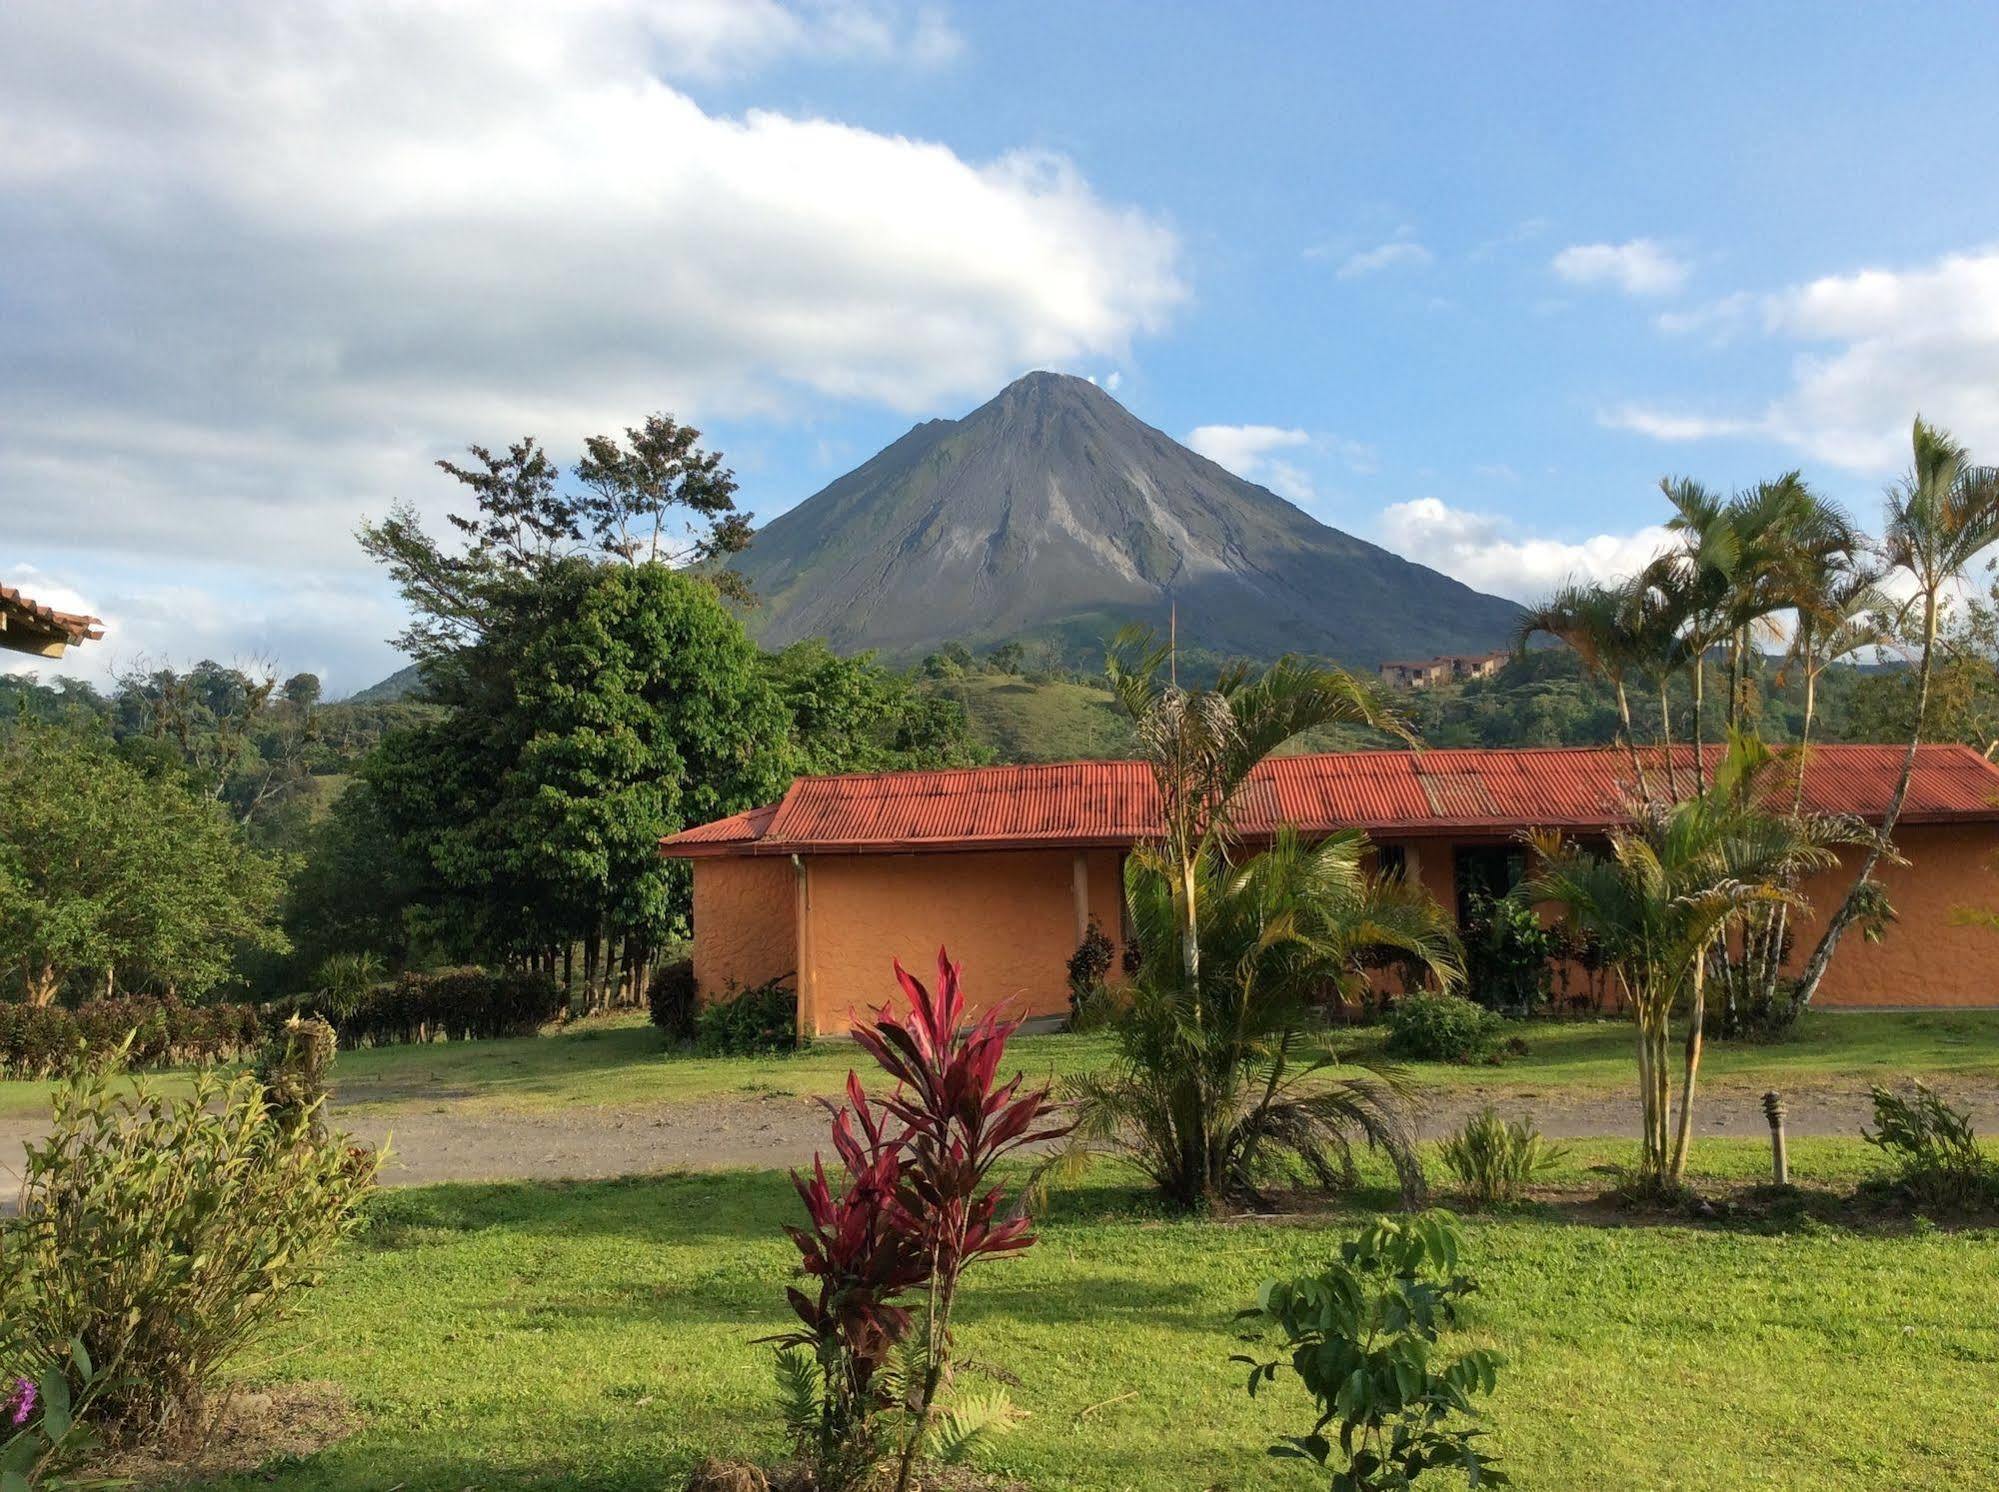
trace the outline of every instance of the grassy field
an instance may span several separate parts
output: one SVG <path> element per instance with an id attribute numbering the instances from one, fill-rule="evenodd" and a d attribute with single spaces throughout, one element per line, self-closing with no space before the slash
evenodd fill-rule
<path id="1" fill-rule="evenodd" d="M 658 1035 L 639 1014 L 583 1021 L 544 1036 L 514 1040 L 389 1047 L 341 1054 L 336 1072 L 342 1106 L 390 1111 L 414 1105 L 540 1111 L 576 1105 L 606 1106 L 703 1100 L 733 1095 L 836 1093 L 855 1054 L 845 1043 L 827 1043 L 793 1056 L 750 1059 L 706 1058 L 664 1052 Z M 1703 1082 L 1709 1092 L 1777 1086 L 1792 1092 L 1825 1087 L 1859 1092 L 1870 1081 L 1905 1077 L 1999 1081 L 1999 1011 L 1917 1013 L 1809 1014 L 1793 1037 L 1773 1044 L 1713 1044 L 1704 1065 Z M 1407 1067 L 1417 1085 L 1498 1094 L 1558 1089 L 1574 1094 L 1623 1092 L 1633 1080 L 1629 1026 L 1609 1020 L 1592 1022 L 1529 1022 L 1517 1027 L 1529 1053 L 1497 1067 L 1423 1063 Z M 1026 1072 L 1040 1077 L 1085 1070 L 1109 1060 L 1110 1046 L 1102 1036 L 1019 1037 L 1012 1050 Z M 0 1117 L 21 1117 L 45 1110 L 49 1084 L 42 1082 L 0 1081 Z M 1357 1027 L 1339 1038 L 1359 1055 L 1381 1058 L 1381 1032 Z"/>
<path id="2" fill-rule="evenodd" d="M 794 1256 L 777 1229 L 797 1208 L 782 1177 L 767 1173 L 720 1173 L 620 1183 L 432 1188 L 377 1197 L 368 1234 L 343 1252 L 329 1282 L 250 1374 L 338 1381 L 355 1397 L 366 1426 L 349 1441 L 224 1485 L 244 1489 L 675 1488 L 702 1454 L 768 1457 L 778 1452 L 767 1349 L 751 1342 L 784 1324 L 780 1294 Z M 1989 1407 L 1999 1391 L 1999 1234 L 1926 1229 L 1879 1233 L 1808 1223 L 1790 1232 L 1593 1223 L 1547 1211 L 1468 1223 L 1471 1269 L 1483 1280 L 1463 1340 L 1496 1346 L 1510 1358 L 1489 1417 L 1496 1447 L 1523 1488 L 1985 1488 L 1999 1478 Z M 1253 1404 L 1243 1394 L 1230 1318 L 1264 1278 L 1313 1267 L 1352 1216 L 1229 1223 L 1162 1220 L 1134 1194 L 1104 1184 L 1057 1193 L 1039 1247 L 973 1277 L 962 1308 L 962 1350 L 1019 1374 L 1026 1421 L 982 1463 L 1040 1489 L 1310 1488 L 1312 1478 L 1261 1453 L 1272 1434 L 1310 1424 L 1294 1386 Z M 1801 1165 L 1850 1180 L 1872 1162 L 1854 1141 L 1803 1143 Z M 1710 1175 L 1753 1172 L 1761 1147 L 1714 1141 L 1700 1152 Z M 1571 1174 L 1620 1150 L 1605 1145 L 1574 1157 Z"/>

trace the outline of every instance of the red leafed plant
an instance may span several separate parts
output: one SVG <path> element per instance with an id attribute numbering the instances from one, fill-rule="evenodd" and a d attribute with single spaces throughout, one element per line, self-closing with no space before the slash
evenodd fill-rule
<path id="1" fill-rule="evenodd" d="M 940 948 L 936 993 L 895 964 L 906 1010 L 898 1015 L 885 1006 L 853 1030 L 854 1039 L 897 1084 L 886 1100 L 871 1100 L 850 1072 L 845 1105 L 836 1109 L 831 1139 L 846 1168 L 845 1185 L 836 1191 L 817 1156 L 811 1177 L 793 1174 L 810 1226 L 789 1228 L 806 1272 L 820 1282 L 817 1299 L 794 1287 L 786 1292 L 805 1329 L 777 1340 L 792 1350 L 779 1358 L 791 1426 L 813 1455 L 821 1485 L 837 1487 L 856 1481 L 876 1460 L 875 1410 L 896 1407 L 907 1415 L 897 1465 L 897 1488 L 906 1490 L 950 1370 L 950 1321 L 961 1273 L 975 1260 L 1018 1253 L 1035 1242 L 1029 1218 L 989 1178 L 994 1163 L 1024 1146 L 1063 1135 L 1046 1088 L 1025 1090 L 1021 1077 L 997 1081 L 1006 1046 L 1019 1023 L 989 1012 L 968 1025 L 960 970 Z M 892 1395 L 882 1390 L 882 1368 L 898 1343 L 914 1348 Z M 920 1324 L 902 1301 L 920 1292 L 923 1305 Z"/>

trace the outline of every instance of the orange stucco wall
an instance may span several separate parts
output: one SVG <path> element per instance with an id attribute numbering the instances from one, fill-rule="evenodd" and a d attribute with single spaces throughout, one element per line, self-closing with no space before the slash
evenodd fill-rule
<path id="1" fill-rule="evenodd" d="M 1999 1005 L 1999 930 L 1960 923 L 1956 915 L 1967 906 L 1999 911 L 1999 825 L 1905 826 L 1895 837 L 1907 864 L 1879 871 L 1897 916 L 1877 944 L 1866 942 L 1854 928 L 1843 938 L 1814 1003 L 1820 1006 L 1931 1008 Z M 1813 910 L 1796 926 L 1791 968 L 1800 968 L 1816 941 L 1825 914 L 1838 905 L 1851 883 L 1858 852 L 1847 852 L 1839 869 L 1813 878 L 1802 888 Z M 1422 885 L 1454 919 L 1456 910 L 1453 843 L 1442 840 L 1410 840 L 1401 846 Z M 1587 1004 L 1592 987 L 1587 973 L 1573 967 L 1558 982 L 1557 994 Z M 1595 991 L 1615 1005 L 1614 987 Z M 1543 908 L 1545 921 L 1559 915 L 1551 908 Z"/>
<path id="2" fill-rule="evenodd" d="M 1867 943 L 1853 927 L 1844 935 L 1814 1003 L 1822 1006 L 1999 1006 L 1999 930 L 1956 923 L 1959 909 L 1999 910 L 1999 830 L 1991 825 L 1907 826 L 1894 836 L 1907 864 L 1877 871 L 1897 916 L 1878 943 Z M 1839 904 L 1851 882 L 1857 852 L 1848 852 L 1843 869 L 1813 878 L 1802 888 L 1814 911 L 1797 934 L 1793 963 L 1801 965 L 1818 937 L 1823 917 Z"/>
<path id="3" fill-rule="evenodd" d="M 805 926 L 798 928 L 798 886 L 791 861 L 777 857 L 701 860 L 694 865 L 695 972 L 702 998 L 794 971 L 799 978 L 802 1024 L 809 1035 L 847 1030 L 850 1011 L 875 1008 L 892 994 L 892 958 L 928 980 L 940 942 L 965 966 L 969 997 L 976 1009 L 1003 1002 L 1022 1015 L 1053 1015 L 1067 1011 L 1066 961 L 1077 945 L 1073 854 L 1067 850 L 818 857 L 806 860 Z M 1999 931 L 1957 923 L 1961 908 L 1999 909 L 1999 826 L 1906 827 L 1896 838 L 1910 863 L 1882 873 L 1899 918 L 1874 945 L 1850 931 L 1816 1000 L 1821 1006 L 1999 1006 Z M 1086 852 L 1087 909 L 1122 952 L 1121 857 L 1115 850 Z M 1416 878 L 1453 916 L 1456 904 L 1452 843 L 1428 838 L 1402 844 Z M 1845 893 L 1851 866 L 1813 879 L 1804 889 L 1814 909 L 1798 929 L 1793 964 L 1801 963 L 1816 937 L 1818 918 Z M 1580 998 L 1582 975 L 1562 986 Z"/>
<path id="4" fill-rule="evenodd" d="M 732 981 L 738 987 L 751 987 L 797 971 L 795 871 L 788 858 L 707 858 L 693 862 L 694 969 L 698 996 L 705 1001 L 723 995 Z"/>
<path id="5" fill-rule="evenodd" d="M 847 1030 L 852 1012 L 875 1009 L 894 993 L 892 960 L 898 958 L 918 977 L 931 981 L 940 943 L 964 969 L 968 999 L 975 1010 L 1003 1003 L 1023 1017 L 1067 1012 L 1066 962 L 1077 944 L 1073 851 L 1010 851 L 913 855 L 818 856 L 807 859 L 805 969 L 800 972 L 802 1022 L 809 1033 L 824 1034 Z M 1117 851 L 1084 852 L 1088 911 L 1122 952 L 1120 857 Z"/>

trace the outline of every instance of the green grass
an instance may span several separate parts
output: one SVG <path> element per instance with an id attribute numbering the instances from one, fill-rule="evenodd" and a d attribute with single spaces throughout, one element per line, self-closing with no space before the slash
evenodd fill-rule
<path id="1" fill-rule="evenodd" d="M 350 1441 L 225 1485 L 242 1489 L 675 1488 L 701 1455 L 769 1457 L 778 1453 L 767 1350 L 753 1340 L 786 1324 L 780 1297 L 794 1255 L 777 1230 L 797 1209 L 783 1178 L 769 1173 L 717 1173 L 575 1186 L 454 1186 L 381 1195 L 368 1236 L 342 1253 L 327 1285 L 248 1372 L 259 1377 L 333 1378 L 351 1391 L 367 1423 Z M 1878 1234 L 1812 1224 L 1791 1233 L 1585 1223 L 1529 1214 L 1468 1222 L 1469 1268 L 1483 1280 L 1462 1339 L 1498 1347 L 1510 1359 L 1489 1414 L 1495 1445 L 1522 1488 L 1984 1488 L 1999 1478 L 1989 1407 L 1999 1391 L 1999 1234 L 1918 1229 Z M 1262 1454 L 1272 1435 L 1311 1423 L 1294 1386 L 1253 1403 L 1244 1396 L 1230 1317 L 1267 1277 L 1312 1268 L 1352 1217 L 1229 1224 L 1159 1219 L 1133 1194 L 1102 1184 L 1058 1193 L 1036 1249 L 975 1274 L 961 1306 L 961 1350 L 1017 1373 L 1027 1420 L 982 1463 L 1039 1489 L 1311 1488 L 1312 1477 Z M 1856 1175 L 1872 1162 L 1853 1141 L 1800 1146 L 1800 1167 Z M 1754 1169 L 1761 1146 L 1707 1141 L 1697 1153 L 1715 1173 Z"/>
<path id="2" fill-rule="evenodd" d="M 971 674 L 927 684 L 926 688 L 962 703 L 973 737 L 1006 762 L 1033 762 L 1112 758 L 1132 755 L 1134 747 L 1129 721 L 1117 711 L 1107 688 L 1065 681 L 1036 682 L 1005 674 Z"/>
<path id="3" fill-rule="evenodd" d="M 390 1047 L 341 1054 L 335 1074 L 343 1106 L 376 1109 L 444 1105 L 528 1110 L 706 1100 L 734 1095 L 791 1093 L 805 1096 L 835 1094 L 856 1054 L 846 1043 L 826 1043 L 800 1054 L 766 1058 L 705 1058 L 663 1052 L 659 1037 L 640 1014 L 586 1020 L 540 1038 Z M 1810 1014 L 1791 1038 L 1771 1044 L 1710 1044 L 1701 1081 L 1708 1092 L 1764 1088 L 1862 1090 L 1868 1082 L 1912 1076 L 1960 1080 L 1999 1079 L 1999 1011 Z M 1633 1080 L 1629 1025 L 1607 1019 L 1595 1022 L 1528 1022 L 1516 1027 L 1529 1052 L 1501 1066 L 1410 1063 L 1407 1073 L 1420 1086 L 1502 1095 L 1559 1091 L 1575 1095 L 1623 1093 Z M 1039 1077 L 1088 1070 L 1108 1060 L 1112 1047 L 1102 1035 L 1020 1037 L 1013 1049 L 1026 1072 Z M 0 1117 L 24 1117 L 46 1110 L 48 1082 L 0 1081 Z M 1380 1057 L 1381 1032 L 1358 1028 L 1338 1038 L 1359 1053 Z M 171 1074 L 159 1080 L 170 1090 L 185 1084 Z"/>

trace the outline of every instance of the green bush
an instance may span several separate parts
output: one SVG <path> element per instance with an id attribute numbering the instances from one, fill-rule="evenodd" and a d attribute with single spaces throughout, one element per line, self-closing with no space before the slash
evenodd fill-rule
<path id="1" fill-rule="evenodd" d="M 394 980 L 330 999 L 323 993 L 299 997 L 272 1009 L 322 1016 L 335 1028 L 341 1048 L 419 1042 L 436 1039 L 460 1040 L 531 1036 L 561 1013 L 563 993 L 551 975 L 537 972 L 460 967 L 425 972 L 407 971 Z"/>
<path id="2" fill-rule="evenodd" d="M 1872 1086 L 1875 1130 L 1862 1130 L 1863 1140 L 1883 1150 L 1896 1164 L 1896 1186 L 1916 1207 L 1959 1211 L 1999 1197 L 1999 1165 L 1981 1151 L 1967 1112 L 1953 1108 L 1925 1085 L 1917 1082 L 1907 1098 L 1879 1085 Z"/>
<path id="3" fill-rule="evenodd" d="M 163 1097 L 142 1080 L 126 1093 L 113 1091 L 110 1064 L 72 1069 L 55 1093 L 52 1128 L 44 1142 L 28 1147 L 19 1215 L 0 1220 L 0 1379 L 38 1378 L 80 1341 L 105 1381 L 97 1407 L 107 1429 L 125 1439 L 179 1434 L 194 1427 L 221 1366 L 287 1312 L 301 1290 L 317 1282 L 330 1246 L 354 1224 L 356 1202 L 372 1181 L 379 1157 L 316 1134 L 308 1114 L 287 1125 L 272 1117 L 255 1077 L 243 1074 L 227 1084 L 204 1072 L 186 1098 Z"/>
<path id="4" fill-rule="evenodd" d="M 660 965 L 652 973 L 648 982 L 647 997 L 651 1022 L 673 1039 L 681 1039 L 691 1035 L 694 1029 L 696 1004 L 696 986 L 692 959 L 684 957 Z"/>
<path id="5" fill-rule="evenodd" d="M 788 986 L 789 975 L 762 985 L 740 990 L 732 982 L 725 998 L 702 1007 L 695 1019 L 695 1047 L 703 1055 L 743 1056 L 793 1051 L 798 1045 L 796 991 Z"/>
<path id="6" fill-rule="evenodd" d="M 1469 899 L 1468 916 L 1461 931 L 1469 991 L 1478 1005 L 1522 1016 L 1544 1005 L 1551 995 L 1552 961 L 1560 942 L 1541 923 L 1534 907 L 1512 897 L 1494 898 L 1477 893 Z"/>
<path id="7" fill-rule="evenodd" d="M 1389 1033 L 1387 1048 L 1392 1055 L 1412 1059 L 1467 1063 L 1485 1060 L 1496 1052 L 1505 1024 L 1498 1014 L 1459 995 L 1440 993 L 1414 993 L 1394 1002 L 1387 1014 Z"/>
<path id="8" fill-rule="evenodd" d="M 0 1077 L 42 1077 L 63 1070 L 81 1050 L 96 1058 L 124 1049 L 126 1066 L 141 1068 L 221 1062 L 243 1057 L 255 1049 L 262 1030 L 258 1012 L 251 1006 L 231 1003 L 191 1004 L 173 997 L 130 995 L 89 1000 L 73 1010 L 51 1005 L 0 1004 Z"/>
<path id="9" fill-rule="evenodd" d="M 1522 1201 L 1527 1188 L 1537 1177 L 1559 1164 L 1567 1152 L 1547 1144 L 1529 1119 L 1504 1122 L 1490 1105 L 1468 1120 L 1457 1133 L 1445 1140 L 1440 1150 L 1445 1165 L 1457 1179 L 1468 1200 L 1479 1208 Z"/>
<path id="10" fill-rule="evenodd" d="M 1286 1370 L 1296 1372 L 1319 1412 L 1309 1433 L 1286 1437 L 1269 1449 L 1272 1456 L 1307 1460 L 1332 1473 L 1333 1492 L 1401 1492 L 1433 1470 L 1458 1472 L 1469 1487 L 1506 1485 L 1508 1478 L 1479 1448 L 1472 1396 L 1492 1393 L 1502 1358 L 1478 1348 L 1444 1363 L 1435 1349 L 1441 1331 L 1456 1321 L 1458 1302 L 1478 1287 L 1457 1271 L 1461 1242 L 1454 1218 L 1434 1210 L 1413 1217 L 1381 1218 L 1341 1245 L 1338 1257 L 1321 1273 L 1263 1285 L 1257 1306 L 1239 1315 L 1277 1333 L 1282 1355 L 1268 1359 L 1239 1354 L 1231 1360 L 1249 1365 L 1248 1391 L 1252 1396 Z"/>

